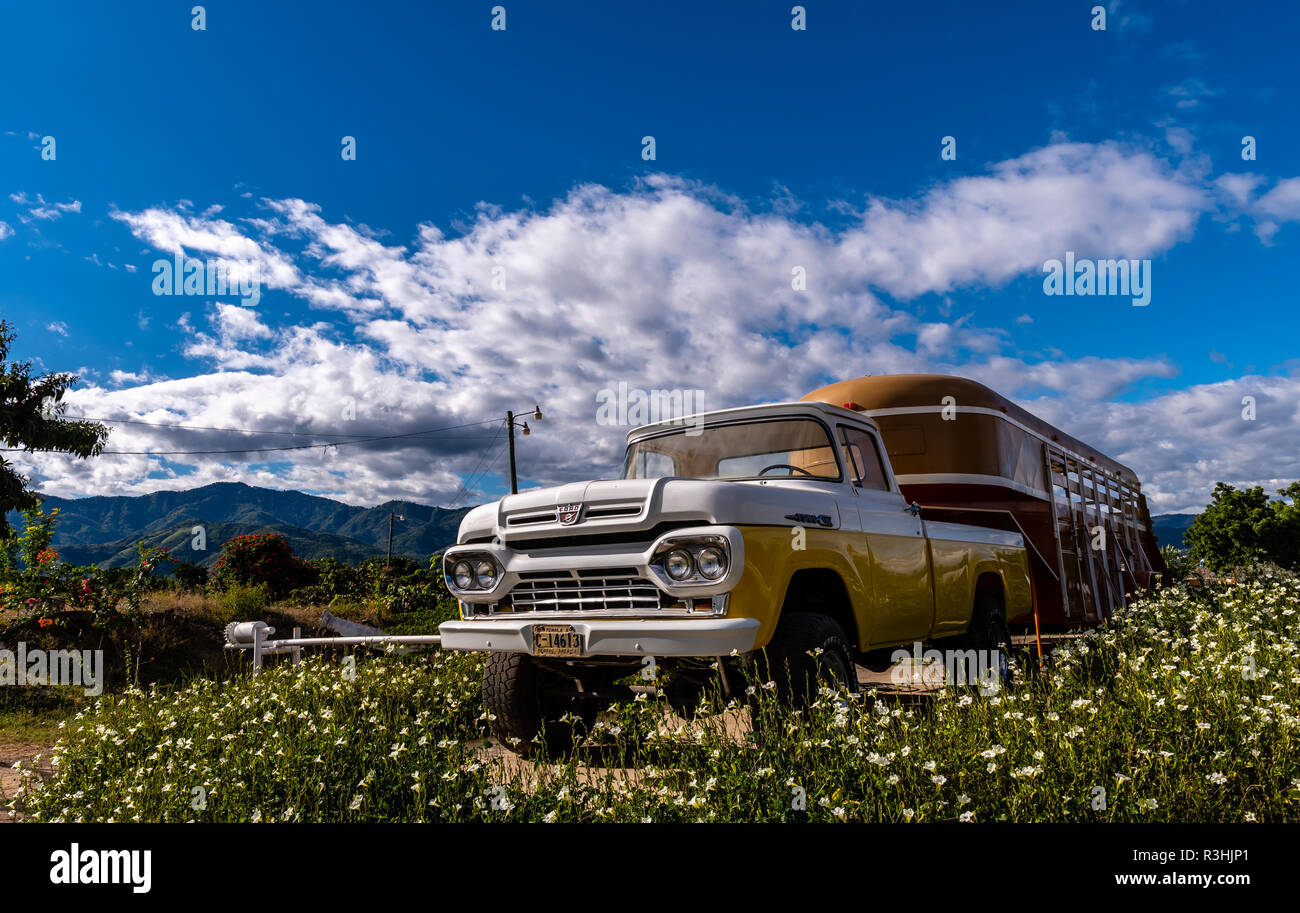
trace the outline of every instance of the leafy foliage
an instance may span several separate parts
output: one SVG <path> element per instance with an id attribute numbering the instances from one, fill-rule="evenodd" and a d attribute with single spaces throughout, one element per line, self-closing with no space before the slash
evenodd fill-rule
<path id="1" fill-rule="evenodd" d="M 1270 499 L 1262 487 L 1240 490 L 1221 482 L 1215 485 L 1212 503 L 1193 522 L 1184 535 L 1191 557 L 1220 572 L 1266 560 L 1288 569 L 1300 569 L 1300 481 L 1278 492 L 1284 499 Z"/>
<path id="2" fill-rule="evenodd" d="M 67 389 L 78 381 L 74 374 L 50 373 L 33 376 L 31 361 L 8 362 L 10 347 L 16 336 L 8 322 L 0 321 L 0 440 L 5 447 L 32 452 L 64 452 L 84 458 L 101 453 L 109 431 L 104 425 L 92 422 L 64 420 L 60 416 L 63 408 L 61 401 Z M 16 471 L 0 456 L 0 537 L 8 532 L 7 511 L 33 509 L 39 504 L 39 496 L 27 489 L 28 479 Z"/>
<path id="3" fill-rule="evenodd" d="M 52 617 L 61 611 L 90 611 L 99 627 L 122 621 L 139 621 L 143 596 L 161 584 L 154 572 L 163 563 L 174 561 L 165 549 L 149 548 L 140 542 L 136 567 L 108 571 L 92 566 L 81 567 L 61 561 L 58 554 L 51 546 L 58 510 L 44 512 L 39 506 L 23 510 L 25 524 L 21 535 L 8 528 L 0 537 L 0 607 L 19 617 Z"/>
<path id="4" fill-rule="evenodd" d="M 488 725 L 479 700 L 480 656 L 447 653 L 359 662 L 354 669 L 323 657 L 269 665 L 260 676 L 105 697 L 65 727 L 50 780 L 28 776 L 14 804 L 34 821 L 997 821 L 1300 821 L 1300 672 L 1300 580 L 1264 569 L 1226 587 L 1165 589 L 1052 653 L 1047 676 L 1026 677 L 1010 692 L 947 687 L 923 702 L 878 694 L 852 697 L 827 690 L 803 713 L 780 706 L 762 681 L 750 686 L 764 724 L 751 732 L 737 725 L 739 708 L 714 696 L 709 713 L 688 720 L 672 715 L 662 697 L 647 694 L 609 707 L 575 755 L 535 764 L 506 763 L 484 743 Z"/>
<path id="5" fill-rule="evenodd" d="M 209 573 L 207 567 L 191 562 L 184 561 L 177 563 L 172 575 L 178 589 L 182 591 L 202 592 L 206 589 L 209 578 Z"/>
<path id="6" fill-rule="evenodd" d="M 1160 548 L 1161 555 L 1166 565 L 1165 585 L 1172 585 L 1182 582 L 1192 571 L 1197 564 L 1187 550 L 1171 545 L 1165 545 Z"/>
<path id="7" fill-rule="evenodd" d="M 313 583 L 316 576 L 315 568 L 295 556 L 283 537 L 277 534 L 254 534 L 234 538 L 225 543 L 222 554 L 215 566 L 210 580 L 218 591 L 233 586 L 264 586 L 268 596 L 274 599 L 282 598 L 295 589 Z"/>

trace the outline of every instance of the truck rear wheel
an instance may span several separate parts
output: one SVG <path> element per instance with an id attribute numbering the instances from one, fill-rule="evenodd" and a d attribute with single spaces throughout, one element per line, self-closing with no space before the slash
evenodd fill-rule
<path id="1" fill-rule="evenodd" d="M 578 740 L 592 729 L 598 707 L 581 692 L 576 680 L 539 664 L 528 653 L 489 653 L 485 666 L 483 682 L 483 697 L 485 706 L 491 716 L 491 728 L 497 738 L 522 757 L 535 755 L 543 742 L 548 754 L 558 755 L 571 750 Z"/>
<path id="2" fill-rule="evenodd" d="M 964 649 L 980 651 L 981 663 L 988 662 L 994 669 L 1000 688 L 1010 687 L 1015 680 L 1011 664 L 1013 644 L 1000 601 L 991 597 L 982 597 L 976 600 L 967 634 L 962 639 L 961 645 Z"/>
<path id="3" fill-rule="evenodd" d="M 839 624 L 826 615 L 812 612 L 788 612 L 783 615 L 759 665 L 763 681 L 775 682 L 779 697 L 797 706 L 805 706 L 815 700 L 819 684 L 842 687 L 851 692 L 857 692 L 857 681 L 853 650 Z"/>

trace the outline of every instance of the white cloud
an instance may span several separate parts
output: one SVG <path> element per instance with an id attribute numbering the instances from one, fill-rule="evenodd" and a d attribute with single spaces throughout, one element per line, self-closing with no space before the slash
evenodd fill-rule
<path id="1" fill-rule="evenodd" d="M 498 420 L 507 409 L 540 402 L 547 414 L 518 454 L 524 476 L 549 482 L 614 474 L 626 429 L 596 425 L 596 392 L 621 380 L 643 389 L 700 388 L 708 408 L 793 398 L 831 379 L 867 372 L 929 371 L 974 376 L 1135 467 L 1159 510 L 1201 504 L 1216 478 L 1300 475 L 1276 447 L 1247 453 L 1243 442 L 1300 440 L 1300 419 L 1280 406 L 1300 385 L 1294 376 L 1241 379 L 1270 397 L 1268 416 L 1246 430 L 1230 425 L 1226 404 L 1239 388 L 1193 388 L 1128 404 L 1114 400 L 1140 382 L 1174 378 L 1179 369 L 1165 357 L 1036 359 L 1017 353 L 1009 331 L 975 311 L 945 321 L 923 321 L 898 302 L 1040 275 L 1042 262 L 1072 250 L 1082 257 L 1154 258 L 1190 236 L 1203 213 L 1231 205 L 1252 207 L 1253 184 L 1211 179 L 1130 145 L 1060 142 L 902 200 L 873 197 L 839 230 L 796 220 L 788 203 L 762 213 L 715 189 L 659 174 L 624 192 L 584 184 L 546 208 L 508 211 L 485 205 L 457 236 L 426 223 L 407 245 L 389 244 L 365 227 L 329 222 L 318 205 L 295 199 L 262 201 L 268 217 L 236 221 L 158 208 L 114 214 L 137 238 L 166 253 L 178 249 L 258 262 L 265 284 L 305 303 L 323 318 L 315 323 L 277 322 L 271 309 L 194 303 L 176 324 L 185 356 L 208 369 L 192 377 L 168 381 L 117 371 L 112 388 L 90 387 L 68 397 L 84 414 L 257 431 L 222 434 L 116 425 L 109 450 L 207 450 L 285 446 L 287 430 L 293 443 L 341 442 L 337 455 L 318 450 L 167 458 L 107 456 L 84 463 L 53 456 L 25 465 L 51 493 L 129 493 L 229 479 L 326 492 L 363 504 L 394 497 L 443 504 L 459 492 L 461 475 L 481 466 L 500 473 Z M 354 446 L 342 442 L 363 436 L 411 434 L 473 422 L 489 424 Z M 795 269 L 806 275 L 806 292 L 791 289 Z M 1282 193 L 1268 205 L 1283 213 L 1288 204 Z"/>
<path id="2" fill-rule="evenodd" d="M 9 224 L 1 220 L 0 221 L 0 241 L 4 241 L 8 238 L 13 236 L 15 232 Z"/>
<path id="3" fill-rule="evenodd" d="M 1211 88 L 1202 79 L 1195 77 L 1164 88 L 1162 94 L 1173 101 L 1176 107 L 1183 110 L 1198 108 L 1204 99 L 1216 97 L 1223 94 L 1221 90 Z"/>
<path id="4" fill-rule="evenodd" d="M 27 217 L 20 216 L 20 221 L 27 222 L 33 220 L 52 221 L 60 218 L 66 213 L 79 213 L 83 210 L 81 201 L 74 200 L 69 203 L 47 203 L 39 192 L 33 200 L 24 192 L 10 193 L 9 198 L 18 205 L 27 208 Z"/>
<path id="5" fill-rule="evenodd" d="M 57 321 L 47 324 L 46 328 L 48 331 L 65 337 L 68 336 L 68 327 L 65 322 Z"/>

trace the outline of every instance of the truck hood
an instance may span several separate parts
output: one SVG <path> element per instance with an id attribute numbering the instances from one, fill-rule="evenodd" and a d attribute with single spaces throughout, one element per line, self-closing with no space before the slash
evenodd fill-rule
<path id="1" fill-rule="evenodd" d="M 675 525 L 702 524 L 804 526 L 839 528 L 841 520 L 835 495 L 841 484 L 799 480 L 731 481 L 663 478 L 574 482 L 511 495 L 471 511 L 462 519 L 457 542 L 497 539 L 505 543 L 574 536 L 591 537 L 645 532 L 648 539 L 656 526 L 666 523 Z"/>

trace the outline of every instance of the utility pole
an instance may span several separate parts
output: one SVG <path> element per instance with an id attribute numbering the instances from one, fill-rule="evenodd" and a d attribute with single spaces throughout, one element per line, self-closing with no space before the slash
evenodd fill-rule
<path id="1" fill-rule="evenodd" d="M 514 411 L 507 411 L 507 423 L 509 431 L 508 438 L 508 449 L 509 469 L 511 485 L 511 494 L 518 494 L 516 461 L 514 431 Z"/>
<path id="2" fill-rule="evenodd" d="M 518 493 L 518 481 L 517 476 L 514 433 L 515 429 L 515 412 L 507 410 L 509 468 L 512 495 Z M 540 421 L 543 417 L 539 405 L 534 405 L 533 420 Z M 526 421 L 521 424 L 521 433 L 525 436 L 530 435 L 531 431 Z"/>
<path id="3" fill-rule="evenodd" d="M 390 521 L 388 539 L 388 544 L 386 564 L 386 570 L 391 566 L 393 536 L 394 532 L 394 519 L 404 520 L 404 516 L 395 514 L 395 511 L 390 511 Z"/>

